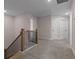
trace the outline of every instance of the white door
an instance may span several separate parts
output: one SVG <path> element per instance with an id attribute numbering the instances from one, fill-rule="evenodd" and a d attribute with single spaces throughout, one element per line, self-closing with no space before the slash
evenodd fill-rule
<path id="1" fill-rule="evenodd" d="M 59 17 L 55 18 L 52 18 L 51 23 L 51 39 L 68 39 L 69 37 L 69 19 L 66 17 L 62 18 L 64 17 Z"/>

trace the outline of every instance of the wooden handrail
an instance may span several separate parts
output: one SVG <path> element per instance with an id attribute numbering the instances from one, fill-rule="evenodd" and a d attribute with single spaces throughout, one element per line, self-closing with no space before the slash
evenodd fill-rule
<path id="1" fill-rule="evenodd" d="M 7 51 L 16 41 L 19 37 L 21 37 L 20 41 L 21 39 L 20 46 L 20 50 L 23 51 L 24 47 L 24 31 L 25 33 L 24 29 L 21 29 L 21 31 L 19 35 L 17 37 L 10 45 L 6 50 L 7 53 Z M 36 42 L 34 43 L 38 44 L 38 30 L 36 29 L 35 31 L 33 30 L 27 30 L 26 32 L 35 32 L 36 33 Z M 14 52 L 13 56 L 15 54 Z M 12 56 L 12 55 L 11 54 L 11 56 Z"/>
<path id="2" fill-rule="evenodd" d="M 20 33 L 17 37 L 10 45 L 6 50 L 7 51 L 14 43 L 23 33 L 21 32 L 23 32 L 22 28 Z"/>
<path id="3" fill-rule="evenodd" d="M 20 33 L 17 37 L 10 45 L 7 49 L 6 52 L 14 43 L 21 35 Z"/>
<path id="4" fill-rule="evenodd" d="M 7 49 L 6 51 L 12 46 L 17 39 L 21 36 L 21 47 L 23 51 L 23 35 L 24 29 L 21 29 L 21 31 L 19 35 L 17 37 L 10 45 Z M 38 31 L 36 29 L 36 41 L 38 41 Z M 27 32 L 35 32 L 32 30 L 27 30 Z"/>
<path id="5" fill-rule="evenodd" d="M 22 41 L 23 31 L 25 30 L 21 29 L 21 31 L 19 35 L 17 37 L 10 45 L 6 50 L 5 55 L 6 57 L 6 53 L 11 46 L 15 43 L 17 39 L 21 36 L 21 41 Z M 21 44 L 21 52 L 23 48 L 22 47 L 22 42 L 19 44 Z M 8 58 L 14 55 L 17 51 L 15 53 L 8 57 L 6 58 Z M 19 50 L 18 49 L 18 51 L 19 51 Z"/>

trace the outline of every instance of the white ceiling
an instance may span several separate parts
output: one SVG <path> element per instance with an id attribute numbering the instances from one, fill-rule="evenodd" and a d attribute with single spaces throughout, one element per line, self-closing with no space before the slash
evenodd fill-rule
<path id="1" fill-rule="evenodd" d="M 66 2 L 61 4 L 57 4 L 56 0 L 52 0 L 51 2 L 48 2 L 48 0 L 4 0 L 4 9 L 7 10 L 7 14 L 14 16 L 24 14 L 33 14 L 31 15 L 39 17 L 43 16 L 52 15 L 50 14 L 55 15 L 64 15 L 65 13 L 70 11 L 70 4 L 70 0 L 69 1 L 69 2 Z"/>

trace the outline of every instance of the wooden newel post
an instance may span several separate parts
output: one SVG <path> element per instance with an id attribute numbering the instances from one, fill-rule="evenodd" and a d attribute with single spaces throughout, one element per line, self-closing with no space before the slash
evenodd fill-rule
<path id="1" fill-rule="evenodd" d="M 38 39 L 39 41 L 38 34 L 38 30 L 36 28 L 36 44 L 38 44 Z"/>
<path id="2" fill-rule="evenodd" d="M 24 29 L 21 29 L 21 51 L 23 51 L 23 47 L 24 47 L 23 43 L 24 39 Z"/>

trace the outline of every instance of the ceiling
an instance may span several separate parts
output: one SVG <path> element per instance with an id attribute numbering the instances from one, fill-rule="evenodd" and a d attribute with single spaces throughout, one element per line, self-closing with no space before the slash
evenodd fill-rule
<path id="1" fill-rule="evenodd" d="M 27 14 L 31 14 L 31 15 L 39 17 L 43 16 L 52 15 L 50 14 L 55 15 L 65 15 L 65 13 L 70 11 L 70 7 L 71 1 L 70 0 L 67 2 L 61 4 L 57 4 L 57 1 L 55 0 L 51 0 L 51 2 L 48 2 L 48 0 L 4 0 L 4 8 L 7 12 L 8 15 L 17 16 L 15 15 Z"/>

